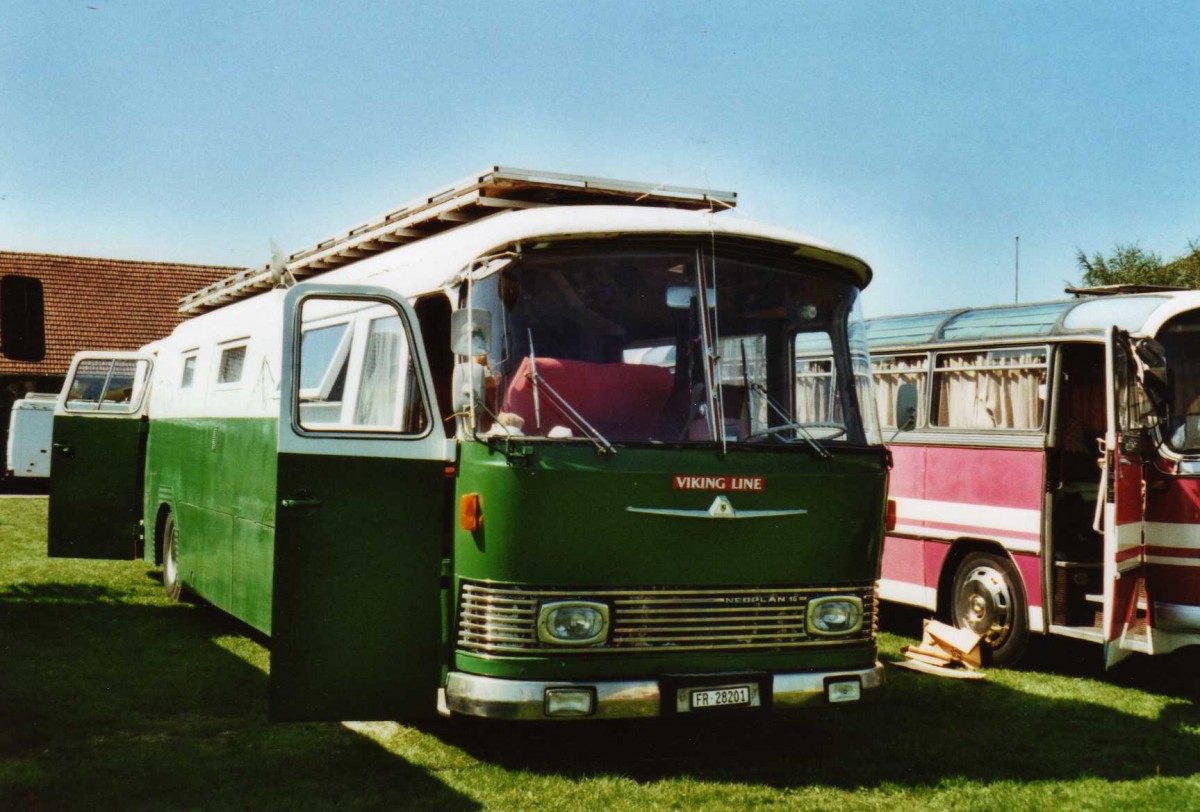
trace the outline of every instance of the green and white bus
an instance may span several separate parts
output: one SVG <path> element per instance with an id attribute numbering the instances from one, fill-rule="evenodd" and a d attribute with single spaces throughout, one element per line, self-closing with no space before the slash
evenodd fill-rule
<path id="1" fill-rule="evenodd" d="M 408 719 L 434 713 L 513 719 L 652 717 L 736 709 L 766 711 L 875 699 L 884 685 L 876 648 L 876 602 L 889 461 L 874 414 L 867 350 L 858 301 L 871 273 L 864 261 L 800 234 L 712 211 L 733 205 L 734 195 L 497 168 L 260 269 L 248 270 L 182 301 L 194 317 L 140 353 L 86 353 L 76 359 L 56 409 L 49 554 L 131 559 L 162 565 L 167 594 L 192 593 L 271 637 L 270 709 L 273 719 Z M 831 366 L 824 375 L 798 369 L 796 347 L 826 346 Z"/>

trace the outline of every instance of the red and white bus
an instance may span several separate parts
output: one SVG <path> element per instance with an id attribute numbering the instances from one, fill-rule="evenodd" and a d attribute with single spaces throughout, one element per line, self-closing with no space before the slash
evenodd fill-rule
<path id="1" fill-rule="evenodd" d="M 984 636 L 994 665 L 1012 664 L 1022 653 L 1031 633 L 1064 636 L 1102 643 L 1108 667 L 1133 651 L 1157 655 L 1200 642 L 1200 292 L 1163 292 L 1094 296 L 1058 302 L 937 312 L 873 319 L 867 325 L 880 416 L 895 459 L 889 488 L 897 522 L 885 541 L 879 596 L 886 600 L 927 608 Z M 896 422 L 912 424 L 898 432 Z"/>

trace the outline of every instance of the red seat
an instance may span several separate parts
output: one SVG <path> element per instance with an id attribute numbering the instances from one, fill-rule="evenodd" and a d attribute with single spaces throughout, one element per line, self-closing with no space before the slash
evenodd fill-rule
<path id="1" fill-rule="evenodd" d="M 554 358 L 538 358 L 536 364 L 540 377 L 597 430 L 610 440 L 639 441 L 652 439 L 673 384 L 673 374 L 668 368 L 638 364 L 614 363 L 605 364 Z M 543 392 L 540 399 L 541 427 L 536 424 L 533 403 L 533 384 L 529 377 L 531 366 L 528 356 L 522 361 L 505 394 L 502 410 L 520 415 L 524 420 L 524 433 L 528 435 L 544 435 L 555 426 L 567 426 L 579 437 L 580 433 Z"/>

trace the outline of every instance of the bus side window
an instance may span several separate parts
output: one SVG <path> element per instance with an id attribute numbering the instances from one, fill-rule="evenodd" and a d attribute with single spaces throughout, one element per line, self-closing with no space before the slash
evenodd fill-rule
<path id="1" fill-rule="evenodd" d="M 130 413 L 136 411 L 141 402 L 148 366 L 146 361 L 138 359 L 119 359 L 97 358 L 82 360 L 77 367 L 68 390 L 65 406 L 66 411 L 92 411 Z"/>
<path id="2" fill-rule="evenodd" d="M 905 384 L 913 384 L 917 392 L 917 418 L 918 424 L 924 411 L 924 402 L 928 369 L 928 358 L 925 354 L 914 355 L 873 356 L 871 360 L 878 411 L 883 427 L 895 429 L 896 403 L 900 387 Z"/>
<path id="3" fill-rule="evenodd" d="M 937 354 L 934 372 L 934 404 L 930 416 L 930 423 L 940 427 L 960 429 L 989 429 L 1036 430 L 1041 427 L 1045 408 L 1045 386 L 1047 378 L 1047 356 L 1045 347 L 1026 348 Z"/>

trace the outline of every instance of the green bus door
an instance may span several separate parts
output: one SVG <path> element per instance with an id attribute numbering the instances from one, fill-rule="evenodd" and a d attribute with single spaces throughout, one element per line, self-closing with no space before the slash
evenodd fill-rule
<path id="1" fill-rule="evenodd" d="M 303 284 L 286 295 L 281 383 L 269 714 L 277 720 L 357 720 L 410 719 L 434 714 L 441 672 L 441 565 L 446 516 L 446 466 L 453 454 L 432 402 L 432 388 L 418 325 L 410 305 L 382 289 Z"/>
<path id="2" fill-rule="evenodd" d="M 48 530 L 48 552 L 51 557 L 134 559 L 140 556 L 142 495 L 147 427 L 145 416 L 146 397 L 153 356 L 130 352 L 94 353 L 79 353 L 73 361 L 54 416 Z"/>

